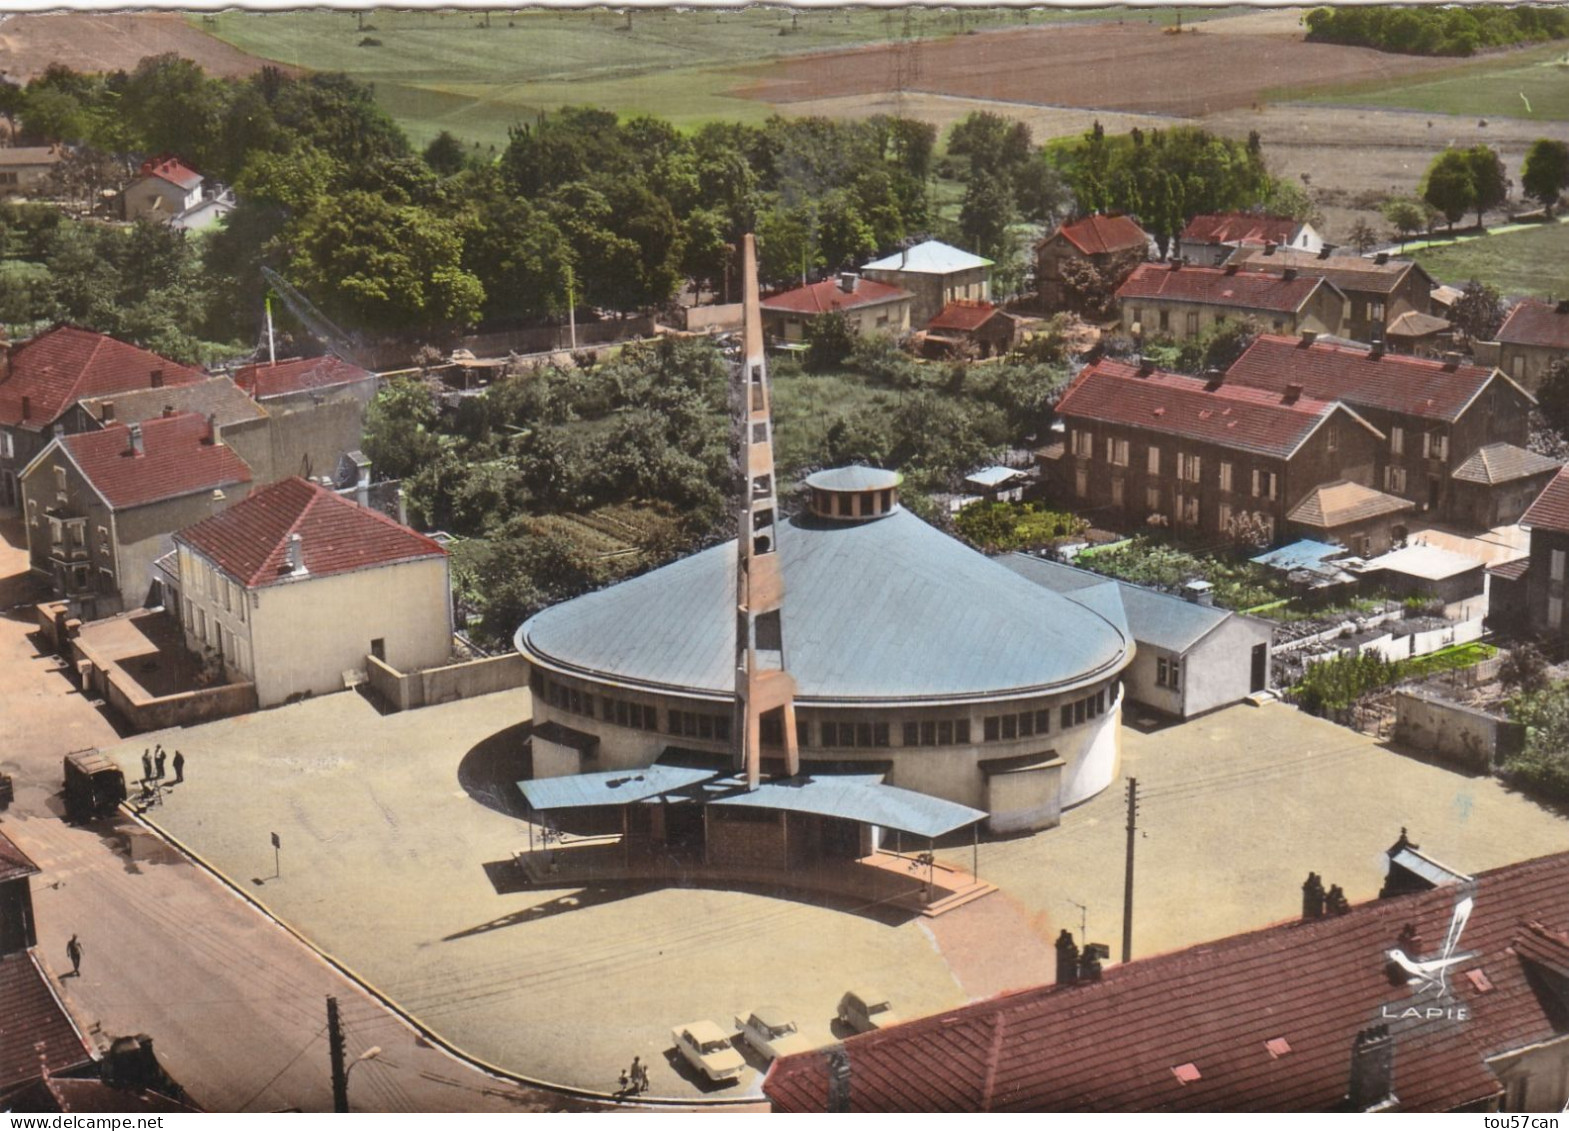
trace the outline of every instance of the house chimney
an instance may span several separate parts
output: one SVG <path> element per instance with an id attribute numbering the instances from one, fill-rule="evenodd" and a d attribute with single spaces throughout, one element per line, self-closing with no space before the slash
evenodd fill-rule
<path id="1" fill-rule="evenodd" d="M 1214 601 L 1212 584 L 1202 579 L 1195 579 L 1186 583 L 1183 587 L 1183 596 L 1188 602 L 1203 606 L 1212 607 Z"/>
<path id="2" fill-rule="evenodd" d="M 1183 256 L 1172 256 L 1169 262 L 1170 271 L 1179 271 L 1183 266 L 1185 261 Z"/>
<path id="3" fill-rule="evenodd" d="M 1224 270 L 1225 275 L 1229 276 L 1233 276 L 1238 273 L 1239 265 L 1235 263 L 1229 263 L 1225 265 Z"/>
<path id="4" fill-rule="evenodd" d="M 1079 950 L 1070 931 L 1063 928 L 1054 944 L 1056 951 L 1056 983 L 1060 985 L 1072 984 L 1078 980 L 1078 970 Z"/>
<path id="5" fill-rule="evenodd" d="M 1447 370 L 1457 370 L 1461 362 L 1461 354 L 1456 351 L 1447 351 L 1443 353 L 1443 367 Z"/>
<path id="6" fill-rule="evenodd" d="M 1385 265 L 1389 262 L 1390 256 L 1388 252 L 1380 252 L 1375 255 L 1374 261 L 1376 265 Z"/>
<path id="7" fill-rule="evenodd" d="M 1301 331 L 1300 338 L 1300 345 L 1304 348 L 1312 347 L 1315 343 L 1318 336 L 1316 331 L 1309 330 Z"/>
<path id="8" fill-rule="evenodd" d="M 128 430 L 128 447 L 125 455 L 138 456 L 144 454 L 144 445 L 142 428 L 139 423 L 132 423 Z"/>
<path id="9" fill-rule="evenodd" d="M 1264 250 L 1263 254 L 1266 256 L 1272 256 L 1277 248 L 1277 244 L 1271 241 L 1266 241 L 1264 245 Z"/>
<path id="10" fill-rule="evenodd" d="M 1376 361 L 1380 360 L 1385 354 L 1384 342 L 1376 341 L 1370 345 L 1368 356 L 1369 360 Z"/>
<path id="11" fill-rule="evenodd" d="M 1138 371 L 1141 376 L 1147 376 L 1153 373 L 1155 369 L 1155 363 L 1153 358 L 1147 355 L 1140 355 L 1138 362 Z"/>
<path id="12" fill-rule="evenodd" d="M 290 534 L 287 546 L 287 564 L 289 572 L 296 575 L 303 574 L 305 570 L 302 553 L 302 538 L 298 532 Z"/>
<path id="13" fill-rule="evenodd" d="M 221 428 L 215 413 L 209 413 L 206 422 L 206 431 L 203 437 L 203 443 L 211 445 L 221 445 Z"/>
<path id="14" fill-rule="evenodd" d="M 1317 256 L 1318 260 L 1325 260 L 1329 258 L 1333 250 L 1333 245 L 1327 244 L 1323 244 L 1319 250 Z"/>
<path id="15" fill-rule="evenodd" d="M 841 1044 L 829 1051 L 827 1069 L 828 1081 L 828 1093 L 826 1111 L 831 1112 L 849 1112 L 851 1100 L 851 1068 L 848 1050 Z"/>
<path id="16" fill-rule="evenodd" d="M 1324 911 L 1325 890 L 1318 874 L 1310 871 L 1309 876 L 1302 886 L 1302 920 L 1310 920 L 1323 917 Z"/>
<path id="17" fill-rule="evenodd" d="M 844 271 L 839 273 L 839 289 L 845 293 L 855 293 L 859 280 L 859 276 L 856 272 Z"/>
<path id="18" fill-rule="evenodd" d="M 1287 405 L 1291 405 L 1297 403 L 1303 395 L 1304 389 L 1303 385 L 1299 383 L 1288 383 L 1285 387 L 1282 403 Z"/>
<path id="19" fill-rule="evenodd" d="M 163 408 L 162 413 L 162 418 L 171 418 L 176 414 L 174 406 L 166 404 Z"/>
<path id="20" fill-rule="evenodd" d="M 1287 267 L 1283 270 L 1282 277 L 1285 282 L 1295 281 L 1299 273 L 1298 268 L 1294 267 Z"/>
<path id="21" fill-rule="evenodd" d="M 31 400 L 30 396 L 24 394 L 21 398 L 21 420 L 25 422 L 29 420 L 31 415 Z"/>
<path id="22" fill-rule="evenodd" d="M 1218 390 L 1223 385 L 1225 377 L 1225 371 L 1218 367 L 1210 367 L 1205 370 L 1206 391 L 1212 392 Z"/>
<path id="23" fill-rule="evenodd" d="M 1080 956 L 1078 977 L 1080 981 L 1098 982 L 1102 975 L 1102 962 L 1110 959 L 1110 948 L 1105 944 L 1086 944 Z"/>
<path id="24" fill-rule="evenodd" d="M 369 460 L 363 460 L 357 464 L 357 474 L 355 487 L 356 493 L 356 502 L 363 507 L 369 507 L 369 493 L 371 478 L 371 465 Z"/>
<path id="25" fill-rule="evenodd" d="M 1393 1072 L 1394 1042 L 1387 1025 L 1378 1025 L 1358 1032 L 1354 1040 L 1351 1061 L 1347 1103 L 1353 1110 L 1368 1111 L 1393 1101 Z"/>
<path id="26" fill-rule="evenodd" d="M 150 373 L 150 388 L 162 388 L 164 380 L 164 371 L 161 369 L 153 369 Z"/>
<path id="27" fill-rule="evenodd" d="M 115 402 L 111 400 L 102 402 L 100 406 L 100 422 L 104 424 L 114 423 L 115 417 Z"/>
<path id="28" fill-rule="evenodd" d="M 1336 915 L 1342 915 L 1348 913 L 1350 909 L 1350 904 L 1342 888 L 1338 885 L 1332 885 L 1326 896 L 1326 907 L 1329 913 Z"/>
<path id="29" fill-rule="evenodd" d="M 1569 299 L 1564 300 L 1559 300 L 1556 304 L 1555 309 L 1555 313 L 1560 314 L 1569 314 Z M 0 349 L 7 348 L 5 343 L 0 343 Z"/>

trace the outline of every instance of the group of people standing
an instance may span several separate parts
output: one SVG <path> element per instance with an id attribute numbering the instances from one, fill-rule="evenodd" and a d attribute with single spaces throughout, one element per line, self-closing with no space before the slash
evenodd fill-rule
<path id="1" fill-rule="evenodd" d="M 166 761 L 168 756 L 159 743 L 155 749 L 145 749 L 142 756 L 143 774 L 143 785 L 155 781 L 160 781 L 166 776 Z M 173 755 L 173 765 L 175 776 L 173 784 L 183 783 L 183 773 L 185 762 L 184 754 L 176 748 Z"/>
<path id="2" fill-rule="evenodd" d="M 630 1068 L 621 1072 L 620 1077 L 620 1094 L 636 1094 L 646 1091 L 649 1086 L 649 1078 L 647 1068 L 641 1061 L 640 1057 L 635 1056 Z"/>

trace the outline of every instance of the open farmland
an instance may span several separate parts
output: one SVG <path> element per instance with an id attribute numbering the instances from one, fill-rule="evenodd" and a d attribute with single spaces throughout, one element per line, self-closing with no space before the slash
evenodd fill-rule
<path id="1" fill-rule="evenodd" d="M 132 70 L 143 57 L 172 52 L 195 61 L 212 75 L 245 76 L 257 71 L 267 62 L 203 33 L 199 19 L 189 21 L 178 13 L 79 12 L 20 14 L 0 17 L 0 74 L 23 84 L 56 62 L 78 71 Z"/>
<path id="2" fill-rule="evenodd" d="M 202 22 L 202 28 L 245 51 L 304 69 L 339 70 L 375 85 L 379 101 L 419 145 L 443 129 L 480 144 L 505 144 L 508 127 L 563 105 L 594 105 L 626 114 L 653 114 L 686 129 L 711 120 L 761 121 L 779 107 L 732 93 L 754 81 L 757 62 L 892 40 L 922 42 L 954 39 L 1001 44 L 1004 37 L 974 34 L 1044 24 L 1115 22 L 1117 10 L 907 9 L 903 10 L 753 8 L 737 11 L 644 11 L 631 16 L 601 10 L 492 12 L 488 19 L 478 11 L 375 11 L 361 21 L 349 11 L 224 12 Z M 1175 18 L 1170 10 L 1150 9 L 1139 18 L 1169 25 Z M 1203 13 L 1203 19 L 1225 14 L 1220 8 Z"/>
<path id="3" fill-rule="evenodd" d="M 1506 296 L 1569 297 L 1569 224 L 1558 223 L 1416 251 L 1411 254 L 1438 280 L 1459 285 L 1474 278 L 1490 285 Z"/>
<path id="4" fill-rule="evenodd" d="M 1454 66 L 1454 61 L 1384 54 L 1370 49 L 1304 43 L 1292 17 L 1278 13 L 1275 22 L 1217 20 L 1177 34 L 1138 18 L 1086 26 L 1021 29 L 1004 36 L 978 36 L 876 46 L 778 61 L 758 70 L 759 80 L 738 93 L 777 105 L 819 98 L 874 95 L 897 90 L 1007 103 L 1088 108 L 1191 117 L 1253 104 L 1286 73 L 1314 85 L 1438 72 Z"/>

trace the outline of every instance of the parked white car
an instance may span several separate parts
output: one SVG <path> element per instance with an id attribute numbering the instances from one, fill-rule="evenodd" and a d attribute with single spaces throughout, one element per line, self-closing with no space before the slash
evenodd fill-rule
<path id="1" fill-rule="evenodd" d="M 810 1050 L 815 1046 L 799 1033 L 796 1023 L 788 1019 L 782 1010 L 774 1006 L 764 1006 L 734 1020 L 742 1039 L 765 1058 L 771 1059 Z"/>
<path id="2" fill-rule="evenodd" d="M 731 1043 L 732 1037 L 712 1021 L 703 1020 L 690 1023 L 672 1030 L 672 1038 L 676 1048 L 687 1061 L 712 1081 L 716 1083 L 737 1080 L 746 1068 L 746 1061 Z"/>
<path id="3" fill-rule="evenodd" d="M 852 990 L 845 993 L 839 1003 L 837 1012 L 839 1020 L 857 1033 L 879 1030 L 900 1023 L 901 1018 L 892 1010 L 888 999 L 864 987 L 859 990 Z"/>

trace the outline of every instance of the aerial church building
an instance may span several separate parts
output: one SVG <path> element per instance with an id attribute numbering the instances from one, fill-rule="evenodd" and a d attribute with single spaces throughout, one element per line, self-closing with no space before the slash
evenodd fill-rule
<path id="1" fill-rule="evenodd" d="M 745 240 L 745 337 L 739 382 L 744 488 L 738 507 L 740 538 L 545 610 L 519 627 L 515 644 L 530 666 L 533 695 L 532 780 L 518 784 L 534 810 L 594 804 L 629 806 L 628 836 L 670 837 L 669 824 L 706 824 L 710 852 L 718 826 L 778 817 L 777 849 L 786 855 L 837 845 L 845 855 L 870 852 L 884 829 L 930 838 L 983 821 L 992 832 L 1028 831 L 1057 825 L 1062 810 L 1094 796 L 1118 778 L 1123 673 L 1135 647 L 1114 585 L 1068 594 L 1044 589 L 926 524 L 900 505 L 898 473 L 859 465 L 822 471 L 806 479 L 806 509 L 788 518 L 780 510 L 774 474 L 769 389 L 760 331 L 753 240 Z"/>

